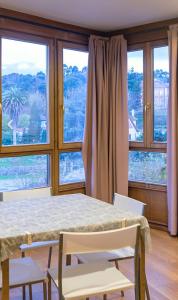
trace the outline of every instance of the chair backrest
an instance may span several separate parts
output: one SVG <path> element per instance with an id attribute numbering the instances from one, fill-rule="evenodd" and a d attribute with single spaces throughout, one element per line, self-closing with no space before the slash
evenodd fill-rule
<path id="1" fill-rule="evenodd" d="M 4 201 L 15 200 L 19 200 L 35 198 L 47 197 L 51 195 L 50 187 L 46 187 L 48 188 L 41 188 L 31 189 L 23 190 L 11 191 L 3 192 L 2 200 Z"/>
<path id="2" fill-rule="evenodd" d="M 71 254 L 84 253 L 100 252 L 117 249 L 129 246 L 135 248 L 135 266 L 138 265 L 139 242 L 140 240 L 140 226 L 141 225 L 137 224 L 132 226 L 114 230 L 98 232 L 60 232 L 59 247 L 58 270 L 58 279 L 59 293 L 62 300 L 63 289 L 62 285 L 63 263 L 63 255 Z"/>
<path id="3" fill-rule="evenodd" d="M 112 250 L 130 246 L 134 248 L 136 245 L 137 239 L 137 235 L 139 228 L 139 224 L 137 224 L 132 226 L 119 229 L 99 232 L 61 232 L 62 237 L 62 241 L 61 243 L 62 247 L 63 255 L 71 254 L 84 253 L 100 252 Z"/>
<path id="4" fill-rule="evenodd" d="M 114 196 L 114 205 L 119 208 L 119 209 L 123 211 L 130 212 L 137 215 L 142 215 L 143 217 L 146 204 L 144 203 L 129 197 L 125 196 L 115 193 Z"/>

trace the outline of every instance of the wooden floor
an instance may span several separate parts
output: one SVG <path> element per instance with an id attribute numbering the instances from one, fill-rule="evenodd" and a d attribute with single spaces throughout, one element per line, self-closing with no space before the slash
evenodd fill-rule
<path id="1" fill-rule="evenodd" d="M 178 238 L 171 238 L 166 232 L 162 232 L 157 230 L 152 230 L 152 252 L 149 254 L 147 254 L 146 263 L 147 274 L 149 287 L 151 296 L 151 300 L 178 300 Z M 30 254 L 36 259 L 37 259 L 41 266 L 45 266 L 47 259 L 47 254 L 44 250 L 42 251 L 37 251 Z M 134 296 L 133 290 L 125 293 L 125 297 L 121 298 L 120 293 L 108 296 L 108 300 L 124 299 L 133 300 Z M 122 262 L 120 265 L 122 271 L 126 273 L 132 278 L 133 272 L 127 271 L 133 268 L 133 264 L 130 260 L 130 262 Z M 38 285 L 33 287 L 33 300 L 42 300 L 42 286 Z M 21 289 L 11 290 L 11 300 L 22 300 Z M 52 264 L 55 265 L 57 261 L 57 254 L 55 249 Z M 52 299 L 57 300 L 57 294 L 54 287 L 53 295 Z M 96 297 L 92 299 L 101 299 Z M 27 292 L 28 295 L 28 289 Z"/>

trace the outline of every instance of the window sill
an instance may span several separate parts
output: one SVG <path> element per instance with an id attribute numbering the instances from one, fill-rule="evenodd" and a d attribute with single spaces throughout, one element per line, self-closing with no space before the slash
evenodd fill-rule
<path id="1" fill-rule="evenodd" d="M 152 183 L 137 182 L 129 181 L 129 188 L 136 188 L 149 190 L 153 190 L 158 191 L 167 192 L 167 187 L 166 185 L 150 184 Z"/>

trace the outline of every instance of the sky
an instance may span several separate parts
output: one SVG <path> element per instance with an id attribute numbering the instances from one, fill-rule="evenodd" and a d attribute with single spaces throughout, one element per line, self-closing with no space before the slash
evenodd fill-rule
<path id="1" fill-rule="evenodd" d="M 46 72 L 46 66 L 47 46 L 43 45 L 26 42 L 17 41 L 8 39 L 2 39 L 2 75 L 6 75 L 13 72 L 23 74 L 31 74 L 33 75 L 40 71 Z M 83 67 L 88 65 L 88 53 L 84 52 L 64 49 L 64 63 L 72 66 L 77 65 L 79 69 L 82 69 Z"/>
<path id="2" fill-rule="evenodd" d="M 31 74 L 33 75 L 40 71 L 46 72 L 46 68 L 47 46 L 43 45 L 20 41 L 7 39 L 2 39 L 2 73 L 3 75 L 15 72 L 15 73 L 26 74 Z M 79 70 L 88 65 L 88 53 L 86 52 L 64 49 L 63 63 L 69 66 L 78 66 Z M 162 69 L 168 71 L 168 47 L 162 47 L 160 48 L 155 48 L 154 51 L 155 60 L 154 61 L 154 69 Z M 133 66 L 135 71 L 139 72 L 143 72 L 143 53 L 142 49 L 137 51 L 132 51 L 128 53 L 128 69 L 129 71 Z"/>
<path id="3" fill-rule="evenodd" d="M 168 54 L 168 47 L 166 46 L 164 47 L 154 48 L 154 69 L 162 69 L 166 71 L 169 71 Z M 135 71 L 139 72 L 143 72 L 143 51 L 141 50 L 137 50 L 139 51 L 132 51 L 128 53 L 128 70 L 129 70 L 133 67 Z"/>

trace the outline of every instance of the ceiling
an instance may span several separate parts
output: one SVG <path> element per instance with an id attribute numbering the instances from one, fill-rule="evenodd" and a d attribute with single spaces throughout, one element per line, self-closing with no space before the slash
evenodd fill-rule
<path id="1" fill-rule="evenodd" d="M 34 15 L 61 22 L 63 22 L 88 28 L 104 31 L 108 31 L 130 27 L 167 19 L 176 18 L 178 15 L 178 0 L 168 0 L 170 1 L 162 0 L 29 0 L 0 0 L 0 7 L 6 8 Z"/>

